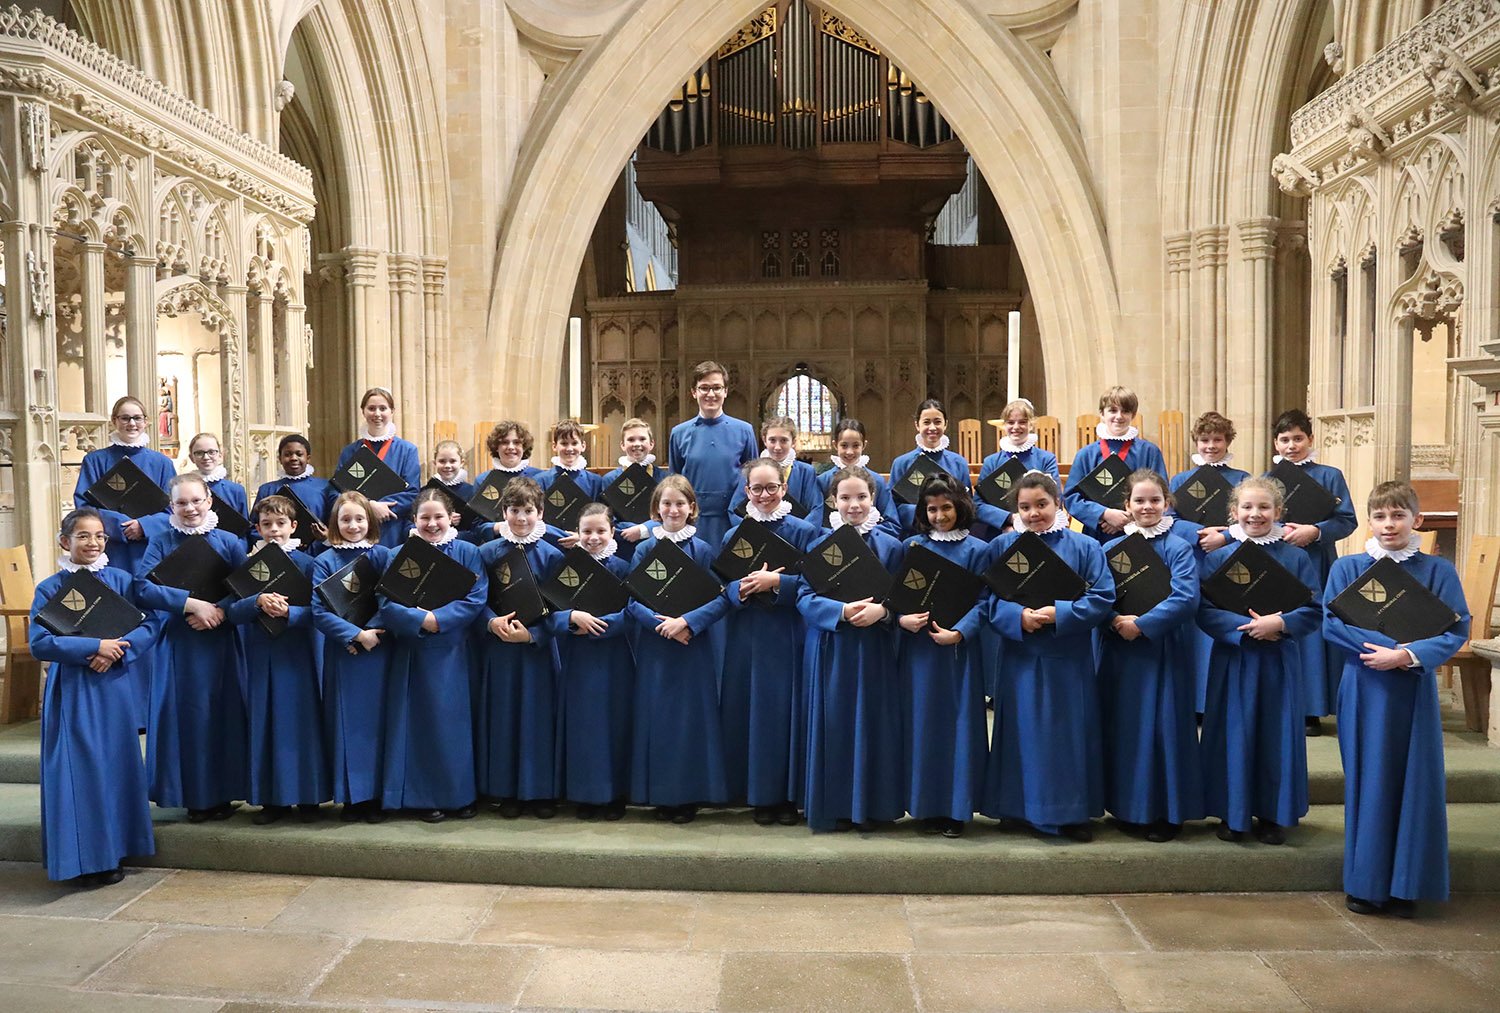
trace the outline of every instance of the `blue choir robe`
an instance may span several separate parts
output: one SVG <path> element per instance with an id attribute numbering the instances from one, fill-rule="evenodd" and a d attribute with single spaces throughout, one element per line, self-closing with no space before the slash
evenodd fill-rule
<path id="1" fill-rule="evenodd" d="M 1259 641 L 1237 630 L 1252 617 L 1217 609 L 1205 598 L 1200 601 L 1197 623 L 1214 641 L 1210 661 L 1207 696 L 1200 745 L 1207 815 L 1218 817 L 1234 831 L 1248 831 L 1253 816 L 1283 826 L 1294 826 L 1308 810 L 1308 782 L 1305 733 L 1302 708 L 1300 640 L 1319 628 L 1322 621 L 1321 585 L 1308 554 L 1282 541 L 1263 546 L 1275 559 L 1315 592 L 1313 602 L 1283 615 L 1286 630 L 1278 642 Z M 1236 549 L 1238 543 L 1232 542 L 1208 554 L 1200 564 L 1200 581 L 1214 573 Z"/>
<path id="2" fill-rule="evenodd" d="M 864 824 L 897 820 L 905 811 L 900 693 L 896 676 L 897 627 L 892 617 L 868 627 L 859 628 L 843 620 L 844 603 L 815 593 L 809 584 L 799 590 L 798 607 L 809 629 L 804 674 L 807 687 L 807 737 L 804 803 L 810 830 L 832 831 L 841 818 Z M 904 556 L 904 544 L 876 527 L 863 536 L 888 572 L 897 573 Z"/>
<path id="3" fill-rule="evenodd" d="M 1461 618 L 1439 636 L 1399 645 L 1388 635 L 1347 625 L 1330 611 L 1324 618 L 1325 637 L 1346 659 L 1338 699 L 1338 734 L 1345 779 L 1345 844 L 1343 878 L 1345 893 L 1379 904 L 1394 898 L 1410 900 L 1447 900 L 1450 892 L 1443 743 L 1436 670 L 1461 647 L 1470 634 L 1470 615 L 1457 572 L 1448 560 L 1419 553 L 1397 564 L 1446 603 Z M 1419 666 L 1383 672 L 1368 668 L 1359 660 L 1366 643 L 1410 649 Z M 1325 601 L 1331 601 L 1375 561 L 1362 551 L 1335 561 L 1325 592 Z"/>
<path id="4" fill-rule="evenodd" d="M 224 503 L 241 515 L 250 520 L 249 508 L 246 490 L 242 485 L 227 478 L 223 478 L 207 484 L 211 496 L 215 503 Z"/>
<path id="5" fill-rule="evenodd" d="M 1099 543 L 1065 528 L 1041 537 L 1084 581 L 1089 589 L 1076 601 L 1055 601 L 1056 623 L 1031 633 L 1022 631 L 1022 605 L 992 596 L 987 619 L 1004 638 L 1003 659 L 997 678 L 991 750 L 985 776 L 981 811 L 990 817 L 1022 820 L 1045 832 L 1056 833 L 1064 826 L 1082 823 L 1103 813 L 1102 742 L 1093 641 L 1095 628 L 1110 616 L 1115 594 L 1113 579 Z M 988 543 L 983 569 L 991 567 L 1020 535 L 1012 531 Z"/>
<path id="6" fill-rule="evenodd" d="M 336 519 L 331 519 L 329 513 L 339 492 L 325 479 L 305 472 L 296 479 L 278 479 L 262 484 L 257 491 L 254 504 L 258 505 L 262 500 L 272 495 L 279 495 L 283 486 L 289 489 L 314 517 L 330 528 L 336 523 Z M 247 540 L 253 544 L 261 539 L 255 527 L 255 518 L 247 513 L 253 525 Z M 326 546 L 320 541 L 311 541 L 307 547 L 316 554 Z"/>
<path id="7" fill-rule="evenodd" d="M 240 627 L 247 675 L 248 775 L 247 802 L 262 806 L 319 804 L 332 798 L 330 767 L 324 732 L 321 692 L 322 646 L 310 605 L 291 605 L 284 630 L 273 638 L 259 625 L 258 595 L 234 601 L 226 611 L 229 622 Z M 311 579 L 314 560 L 303 552 L 292 550 L 287 556 Z"/>
<path id="8" fill-rule="evenodd" d="M 477 657 L 476 682 L 473 698 L 475 750 L 478 794 L 489 799 L 553 800 L 559 795 L 557 761 L 558 664 L 553 632 L 545 617 L 527 628 L 533 640 L 526 644 L 506 643 L 490 631 L 487 624 L 498 615 L 486 603 L 473 627 Z M 540 539 L 522 550 L 537 582 L 547 580 L 561 564 L 562 552 Z M 515 546 L 509 539 L 501 538 L 486 543 L 478 552 L 486 571 Z"/>
<path id="9" fill-rule="evenodd" d="M 901 535 L 901 522 L 896 503 L 887 479 L 878 472 L 870 469 L 876 485 L 874 503 L 881 516 L 880 529 L 899 539 Z M 831 487 L 834 476 L 843 469 L 839 466 L 824 471 L 816 475 L 817 489 L 822 498 L 822 504 L 815 515 L 809 515 L 808 521 L 814 520 L 825 530 L 830 529 L 833 517 L 837 512 L 835 507 L 828 504 L 835 494 Z"/>
<path id="10" fill-rule="evenodd" d="M 1208 683 L 1209 663 L 1214 640 L 1194 621 L 1187 628 L 1186 634 L 1193 646 L 1192 664 L 1194 671 L 1194 709 L 1196 714 L 1201 715 L 1205 709 Z M 1189 547 L 1193 554 L 1195 569 L 1199 569 L 1206 554 L 1199 545 L 1198 536 L 1205 526 L 1174 516 L 1174 523 L 1168 533 L 1170 537 L 1181 541 Z"/>
<path id="11" fill-rule="evenodd" d="M 1024 451 L 1016 452 L 1001 450 L 984 458 L 978 480 L 981 484 L 992 474 L 1009 464 L 1011 459 L 1018 459 L 1027 470 L 1041 471 L 1049 475 L 1062 487 L 1057 460 L 1054 454 L 1038 446 L 1033 446 Z M 974 501 L 976 516 L 975 535 L 987 541 L 1011 530 L 1011 512 L 987 503 L 976 495 Z"/>
<path id="12" fill-rule="evenodd" d="M 329 755 L 333 800 L 345 804 L 368 802 L 380 798 L 388 666 L 393 653 L 387 632 L 372 652 L 356 647 L 358 654 L 350 655 L 348 647 L 362 630 L 330 611 L 319 594 L 313 593 L 313 621 L 322 635 L 324 736 Z M 392 554 L 385 546 L 377 545 L 367 548 L 330 547 L 315 559 L 311 578 L 315 587 L 358 557 L 367 554 L 377 573 L 385 571 Z"/>
<path id="13" fill-rule="evenodd" d="M 551 468 L 538 472 L 534 477 L 545 493 L 549 491 L 560 474 L 567 474 L 584 492 L 591 501 L 600 501 L 604 487 L 603 476 L 589 471 L 585 468 L 566 469 L 554 464 Z M 549 544 L 556 547 L 561 539 L 573 533 L 549 522 L 546 526 L 544 537 Z M 547 510 L 544 502 L 543 518 L 546 518 Z"/>
<path id="14" fill-rule="evenodd" d="M 914 634 L 897 626 L 899 642 L 897 671 L 902 707 L 905 810 L 916 819 L 942 818 L 968 822 L 979 804 L 987 755 L 987 725 L 984 701 L 983 647 L 980 635 L 990 596 L 986 591 L 954 627 L 964 638 L 953 646 L 938 646 L 926 630 Z M 922 534 L 907 541 L 907 547 L 920 545 L 978 574 L 984 570 L 985 542 L 971 535 L 959 541 L 941 541 Z"/>
<path id="15" fill-rule="evenodd" d="M 969 462 L 960 454 L 950 449 L 935 451 L 916 448 L 894 459 L 888 472 L 889 482 L 893 485 L 903 480 L 921 454 L 931 463 L 940 466 L 957 480 L 962 488 L 972 491 Z M 908 536 L 916 533 L 914 526 L 915 506 L 895 500 L 898 518 L 903 536 Z"/>
<path id="16" fill-rule="evenodd" d="M 165 491 L 177 472 L 174 462 L 165 455 L 148 447 L 131 447 L 109 444 L 86 454 L 81 463 L 73 497 L 75 506 L 96 509 L 102 516 L 108 541 L 106 549 L 110 565 L 134 576 L 150 539 L 169 529 L 169 510 L 139 518 L 143 537 L 137 541 L 126 540 L 122 528 L 131 518 L 124 514 L 95 507 L 84 493 L 123 458 L 129 457 L 137 467 Z"/>
<path id="17" fill-rule="evenodd" d="M 128 669 L 132 660 L 145 661 L 158 633 L 160 619 L 148 610 L 148 618 L 122 638 L 130 644 L 125 657 L 100 674 L 88 668 L 88 659 L 98 651 L 98 639 L 54 636 L 35 620 L 69 574 L 63 571 L 43 580 L 35 590 L 28 640 L 33 657 L 48 664 L 41 720 L 41 822 L 43 859 L 49 879 L 60 881 L 117 868 L 126 856 L 147 856 L 155 852 L 149 805 L 149 787 L 134 716 L 134 681 Z M 131 576 L 115 567 L 105 567 L 95 572 L 101 581 L 125 598 L 134 598 Z"/>
<path id="18" fill-rule="evenodd" d="M 1064 505 L 1069 514 L 1080 522 L 1086 534 L 1102 543 L 1116 536 L 1102 532 L 1099 526 L 1106 508 L 1076 492 L 1076 487 L 1102 463 L 1104 455 L 1098 439 L 1080 448 L 1074 458 L 1068 478 L 1068 485 L 1064 492 Z M 1163 455 L 1156 445 L 1141 437 L 1131 441 L 1107 440 L 1111 453 L 1118 456 L 1121 448 L 1125 448 L 1124 463 L 1132 470 L 1146 468 L 1166 477 L 1167 470 Z"/>
<path id="19" fill-rule="evenodd" d="M 683 615 L 693 635 L 686 646 L 661 636 L 654 630 L 661 620 L 639 600 L 631 599 L 626 612 L 636 628 L 636 693 L 633 712 L 631 780 L 630 799 L 639 805 L 668 806 L 725 802 L 728 797 L 718 699 L 719 666 L 722 659 L 722 628 L 717 624 L 729 612 L 729 603 L 722 593 L 707 604 Z M 696 535 L 677 544 L 700 566 L 709 570 L 717 552 Z M 632 569 L 646 558 L 647 551 L 637 552 Z"/>
<path id="20" fill-rule="evenodd" d="M 1178 525 L 1189 523 L 1178 520 L 1169 531 L 1148 541 L 1170 571 L 1171 594 L 1136 620 L 1142 635 L 1131 642 L 1121 638 L 1108 623 L 1101 627 L 1100 697 L 1104 738 L 1105 807 L 1116 819 L 1142 825 L 1160 820 L 1175 824 L 1203 818 L 1203 793 L 1195 715 L 1196 614 L 1199 602 L 1198 561 L 1189 540 L 1171 535 Z M 1123 536 L 1104 545 L 1106 557 L 1124 540 Z"/>
<path id="21" fill-rule="evenodd" d="M 164 624 L 153 658 L 151 714 L 148 729 L 147 766 L 151 776 L 151 799 L 160 806 L 210 809 L 247 796 L 247 737 L 244 658 L 236 628 L 228 619 L 214 630 L 193 630 L 182 612 L 189 596 L 185 590 L 155 584 L 145 575 L 189 537 L 203 537 L 235 569 L 247 559 L 244 542 L 217 528 L 203 535 L 187 535 L 171 528 L 150 541 L 135 580 L 135 595 L 144 610 L 156 610 Z M 226 611 L 235 599 L 227 596 L 215 604 Z"/>
<path id="22" fill-rule="evenodd" d="M 381 801 L 384 809 L 451 810 L 467 806 L 477 799 L 471 696 L 473 653 L 471 626 L 484 608 L 488 585 L 477 547 L 457 539 L 437 547 L 479 576 L 465 596 L 432 611 L 440 629 L 434 634 L 420 629 L 427 612 L 383 598 L 374 623 L 394 635 L 387 680 Z"/>
<path id="23" fill-rule="evenodd" d="M 819 477 L 811 465 L 804 461 L 794 459 L 790 467 L 782 466 L 784 488 L 798 503 L 810 509 L 810 523 L 819 524 L 818 518 L 821 509 L 825 520 L 827 511 L 822 509 L 822 493 L 818 481 Z M 729 508 L 732 514 L 748 501 L 743 477 L 732 493 Z M 731 517 L 732 523 L 738 519 L 738 514 Z"/>
<path id="24" fill-rule="evenodd" d="M 633 558 L 636 543 L 631 542 L 623 537 L 624 532 L 637 524 L 633 522 L 613 518 L 615 536 L 617 547 L 617 556 L 628 564 Z M 602 492 L 616 481 L 624 470 L 626 466 L 620 466 L 602 476 L 600 484 L 600 500 L 603 500 Z M 651 471 L 657 482 L 671 473 L 667 468 L 653 464 Z"/>
<path id="25" fill-rule="evenodd" d="M 419 449 L 412 443 L 399 437 L 389 439 L 390 447 L 382 461 L 399 474 L 408 484 L 405 490 L 381 500 L 394 510 L 394 519 L 382 522 L 380 544 L 399 550 L 411 527 L 412 508 L 421 483 L 421 459 Z M 334 472 L 344 467 L 367 441 L 360 439 L 348 445 L 341 451 Z M 382 443 L 368 443 L 372 451 L 379 454 L 382 447 Z"/>
<path id="26" fill-rule="evenodd" d="M 730 524 L 729 503 L 734 490 L 742 484 L 741 465 L 759 456 L 760 450 L 754 429 L 748 423 L 724 414 L 709 420 L 700 414 L 673 427 L 669 441 L 669 461 L 671 470 L 686 477 L 694 489 L 699 507 L 696 536 L 711 546 L 719 545 Z"/>
<path id="27" fill-rule="evenodd" d="M 1319 589 L 1325 584 L 1338 554 L 1338 542 L 1350 535 L 1358 525 L 1351 494 L 1343 474 L 1338 468 L 1309 461 L 1301 466 L 1304 471 L 1340 501 L 1334 512 L 1317 526 L 1320 537 L 1302 550 L 1313 564 Z M 1340 677 L 1344 664 L 1343 651 L 1326 642 L 1320 626 L 1300 642 L 1304 660 L 1302 670 L 1305 716 L 1318 717 L 1332 714 L 1337 704 Z"/>
<path id="28" fill-rule="evenodd" d="M 805 722 L 805 691 L 802 666 L 806 630 L 796 603 L 804 581 L 800 574 L 782 572 L 769 606 L 742 598 L 739 580 L 729 582 L 725 591 L 733 610 L 726 623 L 726 648 L 720 691 L 720 710 L 729 801 L 757 806 L 775 806 L 800 799 L 799 780 L 803 772 L 802 763 L 794 757 L 794 744 L 806 741 L 801 734 L 794 735 L 794 726 Z M 812 523 L 789 515 L 764 526 L 804 553 L 824 534 Z M 732 543 L 743 520 L 737 517 L 721 543 L 720 553 Z"/>
<path id="29" fill-rule="evenodd" d="M 1218 473 L 1232 486 L 1236 486 L 1251 475 L 1247 472 L 1226 464 L 1217 466 Z M 1199 466 L 1195 465 L 1169 478 L 1169 491 L 1174 494 L 1197 472 Z M 1233 523 L 1226 513 L 1225 517 L 1214 520 L 1200 526 L 1227 526 Z"/>
<path id="30" fill-rule="evenodd" d="M 635 666 L 625 611 L 598 616 L 608 627 L 602 634 L 582 636 L 570 631 L 573 610 L 556 610 L 545 619 L 558 648 L 560 684 L 557 731 L 561 761 L 561 796 L 571 802 L 598 805 L 624 800 L 629 793 L 630 741 L 635 683 Z M 630 565 L 617 554 L 600 561 L 621 582 L 629 573 Z"/>

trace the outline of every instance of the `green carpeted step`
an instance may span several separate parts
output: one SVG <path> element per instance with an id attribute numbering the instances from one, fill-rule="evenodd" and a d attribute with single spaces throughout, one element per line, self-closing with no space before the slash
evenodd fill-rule
<path id="1" fill-rule="evenodd" d="M 0 783 L 37 783 L 39 779 L 40 721 L 32 721 L 24 723 L 0 726 Z"/>

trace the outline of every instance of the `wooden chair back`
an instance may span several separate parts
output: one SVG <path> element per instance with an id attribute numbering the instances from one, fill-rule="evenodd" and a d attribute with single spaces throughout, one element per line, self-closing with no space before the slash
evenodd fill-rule
<path id="1" fill-rule="evenodd" d="M 28 637 L 29 613 L 35 591 L 35 584 L 26 548 L 22 546 L 0 548 L 0 607 L 5 619 L 7 637 L 5 679 L 0 695 L 0 724 L 32 719 L 39 714 L 41 679 L 41 665 L 31 656 Z"/>
<path id="2" fill-rule="evenodd" d="M 605 472 L 613 469 L 615 460 L 619 455 L 616 449 L 617 444 L 612 425 L 605 423 L 598 423 L 589 434 L 587 457 L 593 466 L 592 470 L 603 468 Z"/>
<path id="3" fill-rule="evenodd" d="M 474 426 L 474 442 L 472 450 L 471 465 L 468 469 L 471 475 L 476 477 L 490 470 L 492 466 L 491 458 L 486 446 L 486 440 L 498 420 L 477 421 Z"/>
<path id="4" fill-rule="evenodd" d="M 1096 413 L 1084 413 L 1077 417 L 1075 425 L 1075 451 L 1097 441 L 1097 428 L 1102 418 Z"/>
<path id="5" fill-rule="evenodd" d="M 1169 476 L 1185 470 L 1187 462 L 1185 420 L 1182 412 L 1178 410 L 1163 410 L 1158 417 L 1158 429 L 1156 442 L 1163 453 Z"/>
<path id="6" fill-rule="evenodd" d="M 1471 615 L 1471 639 L 1489 639 L 1492 615 L 1497 584 L 1500 579 L 1500 535 L 1474 535 L 1472 539 L 1460 576 Z"/>
<path id="7" fill-rule="evenodd" d="M 1061 457 L 1059 445 L 1060 437 L 1060 420 L 1054 416 L 1047 415 L 1037 417 L 1034 421 L 1034 428 L 1037 438 L 1037 445 L 1057 457 Z"/>
<path id="8" fill-rule="evenodd" d="M 433 423 L 432 444 L 433 448 L 445 440 L 458 441 L 458 431 L 456 422 L 449 420 L 438 420 Z"/>
<path id="9" fill-rule="evenodd" d="M 970 418 L 958 420 L 958 452 L 972 465 L 981 464 L 984 457 L 981 424 L 978 419 Z"/>

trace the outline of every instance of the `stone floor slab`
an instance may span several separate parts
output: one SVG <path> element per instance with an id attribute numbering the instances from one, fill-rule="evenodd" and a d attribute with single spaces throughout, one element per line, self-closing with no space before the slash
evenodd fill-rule
<path id="1" fill-rule="evenodd" d="M 971 955 L 919 953 L 911 958 L 912 971 L 922 1009 L 928 1013 L 1003 1013 L 1010 1010 L 1043 1013 L 1090 1013 L 1123 1009 L 1120 1000 L 1094 955 L 1053 954 Z"/>
<path id="2" fill-rule="evenodd" d="M 927 897 L 907 897 L 906 907 L 917 952 L 1015 953 L 1127 951 L 1144 948 L 1140 940 L 1108 898 L 1010 897 Z"/>
<path id="3" fill-rule="evenodd" d="M 290 903 L 270 924 L 270 928 L 419 941 L 460 941 L 468 938 L 503 892 L 504 887 L 445 883 L 427 883 L 329 878 L 318 880 Z"/>
<path id="4" fill-rule="evenodd" d="M 777 894 L 705 894 L 698 913 L 691 943 L 695 950 L 774 950 L 792 952 L 909 952 L 913 944 L 901 897 L 869 896 Z"/>
<path id="5" fill-rule="evenodd" d="M 1370 940 L 1313 894 L 1246 894 L 1200 895 L 1157 895 L 1117 897 L 1115 903 L 1152 949 L 1246 951 L 1256 950 L 1356 950 L 1377 948 Z"/>
<path id="6" fill-rule="evenodd" d="M 1219 953 L 1140 953 L 1128 955 L 1100 954 L 1099 963 L 1128 1010 L 1134 1013 L 1172 1013 L 1187 1007 L 1226 1013 L 1295 1010 L 1307 1008 L 1287 984 L 1257 954 Z"/>
<path id="7" fill-rule="evenodd" d="M 0 982 L 65 985 L 80 983 L 136 943 L 151 930 L 149 926 L 117 924 L 99 921 L 21 916 L 0 916 Z"/>
<path id="8" fill-rule="evenodd" d="M 513 888 L 498 900 L 473 935 L 474 943 L 543 945 L 597 949 L 668 950 L 685 949 L 690 943 L 698 902 L 697 895 L 630 891 L 580 891 L 544 888 Z"/>
<path id="9" fill-rule="evenodd" d="M 48 880 L 42 865 L 25 862 L 0 862 L 0 914 L 16 914 L 58 917 L 105 918 L 173 874 L 170 870 L 127 869 L 124 881 L 110 886 L 84 889 L 68 883 L 58 883 Z"/>
<path id="10" fill-rule="evenodd" d="M 1373 939 L 1383 948 L 1394 951 L 1500 951 L 1500 933 L 1495 932 L 1500 923 L 1500 895 L 1457 895 L 1447 904 L 1422 902 L 1418 907 L 1419 918 L 1404 919 L 1387 916 L 1347 916 L 1355 926 Z M 1343 909 L 1344 895 L 1327 896 L 1328 903 Z"/>
<path id="11" fill-rule="evenodd" d="M 508 1007 L 517 1001 L 523 984 L 538 961 L 538 952 L 534 949 L 445 943 L 417 943 L 388 940 L 364 940 L 343 957 L 319 985 L 312 996 L 319 1001 L 380 1003 L 384 1002 L 501 1005 Z"/>
<path id="12" fill-rule="evenodd" d="M 618 952 L 590 950 L 545 950 L 521 997 L 522 1006 L 582 1009 L 648 1011 L 695 1011 L 715 1008 L 720 985 L 720 958 L 717 954 Z"/>
<path id="13" fill-rule="evenodd" d="M 1398 1008 L 1405 1013 L 1491 1013 L 1500 1007 L 1500 993 L 1474 980 L 1449 963 L 1430 955 L 1373 953 L 1347 954 L 1282 953 L 1265 955 L 1269 964 L 1312 1009 L 1328 1013 L 1364 1013 L 1377 1008 Z"/>
<path id="14" fill-rule="evenodd" d="M 159 929 L 128 954 L 89 981 L 91 989 L 228 998 L 294 999 L 303 997 L 346 946 L 346 940 L 332 936 L 290 932 L 274 933 L 261 931 L 208 928 Z"/>
<path id="15" fill-rule="evenodd" d="M 903 958 L 892 954 L 822 953 L 730 953 L 725 955 L 718 1008 L 726 1013 L 788 1013 L 815 1009 L 823 1013 L 899 1013 L 916 1008 Z"/>
<path id="16" fill-rule="evenodd" d="M 0 1009 L 15 1013 L 213 1013 L 222 1010 L 219 1000 L 193 999 L 97 992 L 53 986 L 14 984 L 0 984 Z"/>
<path id="17" fill-rule="evenodd" d="M 182 870 L 142 895 L 114 915 L 116 920 L 139 921 L 241 928 L 263 928 L 314 881 L 310 878 L 243 873 Z"/>

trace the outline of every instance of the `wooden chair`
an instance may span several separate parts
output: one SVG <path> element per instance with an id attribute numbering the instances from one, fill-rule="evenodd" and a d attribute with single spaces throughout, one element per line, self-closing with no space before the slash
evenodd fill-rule
<path id="1" fill-rule="evenodd" d="M 471 475 L 476 477 L 490 470 L 492 465 L 491 459 L 486 447 L 486 439 L 498 420 L 476 422 L 474 426 L 474 438 L 472 463 L 469 469 Z"/>
<path id="2" fill-rule="evenodd" d="M 1158 423 L 1157 443 L 1163 453 L 1169 476 L 1185 470 L 1187 459 L 1186 448 L 1185 420 L 1182 412 L 1177 410 L 1164 410 L 1159 414 Z"/>
<path id="3" fill-rule="evenodd" d="M 614 468 L 614 459 L 619 456 L 615 448 L 616 444 L 613 427 L 606 423 L 598 423 L 589 434 L 588 458 L 593 464 L 590 470 L 604 469 L 598 473 L 606 473 Z"/>
<path id="4" fill-rule="evenodd" d="M 1459 673 L 1466 725 L 1469 730 L 1485 733 L 1488 729 L 1491 682 L 1491 666 L 1488 660 L 1475 654 L 1471 645 L 1474 639 L 1484 640 L 1490 637 L 1491 619 L 1497 583 L 1500 573 L 1500 535 L 1475 535 L 1472 540 L 1461 575 L 1462 583 L 1471 617 L 1471 637 L 1449 662 L 1449 667 Z"/>
<path id="5" fill-rule="evenodd" d="M 5 679 L 0 692 L 0 725 L 35 718 L 39 715 L 42 666 L 30 653 L 28 636 L 29 616 L 35 585 L 25 546 L 0 548 L 0 616 L 4 617 L 7 636 Z"/>
<path id="6" fill-rule="evenodd" d="M 1084 413 L 1077 417 L 1075 425 L 1075 451 L 1098 441 L 1097 428 L 1102 418 L 1096 413 Z"/>
<path id="7" fill-rule="evenodd" d="M 984 456 L 981 424 L 978 419 L 967 418 L 958 420 L 958 428 L 957 451 L 972 465 L 981 464 Z"/>
<path id="8" fill-rule="evenodd" d="M 438 420 L 433 423 L 433 447 L 445 440 L 457 441 L 458 433 L 456 422 L 449 420 Z"/>
<path id="9" fill-rule="evenodd" d="M 1047 415 L 1034 418 L 1033 427 L 1037 437 L 1037 446 L 1059 457 L 1060 420 L 1053 416 Z"/>

